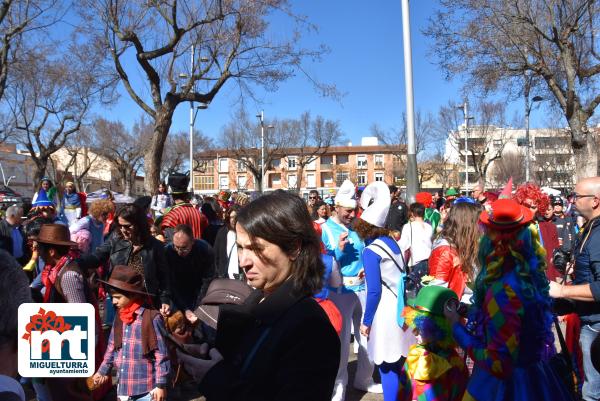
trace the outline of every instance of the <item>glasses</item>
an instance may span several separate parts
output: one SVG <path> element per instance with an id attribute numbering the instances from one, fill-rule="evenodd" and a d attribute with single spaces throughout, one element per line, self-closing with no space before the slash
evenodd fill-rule
<path id="1" fill-rule="evenodd" d="M 179 253 L 187 253 L 191 251 L 192 246 L 190 245 L 189 245 L 185 247 L 180 247 L 173 245 L 174 250 Z"/>
<path id="2" fill-rule="evenodd" d="M 309 199 L 317 199 L 317 197 L 315 196 L 309 196 Z"/>
<path id="3" fill-rule="evenodd" d="M 575 193 L 574 192 L 572 196 L 574 200 L 576 200 L 582 198 L 592 197 L 596 197 L 596 195 L 586 194 L 586 195 Z"/>
<path id="4" fill-rule="evenodd" d="M 133 226 L 132 224 L 120 224 L 120 229 L 129 230 L 131 230 Z"/>

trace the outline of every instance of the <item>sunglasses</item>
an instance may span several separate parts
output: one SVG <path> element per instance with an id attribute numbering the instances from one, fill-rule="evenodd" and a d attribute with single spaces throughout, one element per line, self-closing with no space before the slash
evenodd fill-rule
<path id="1" fill-rule="evenodd" d="M 123 229 L 128 230 L 132 229 L 133 225 L 134 224 L 120 224 L 120 228 Z"/>
<path id="2" fill-rule="evenodd" d="M 573 193 L 572 196 L 574 200 L 576 200 L 582 198 L 592 197 L 596 197 L 596 195 L 586 194 L 585 195 L 583 194 Z"/>

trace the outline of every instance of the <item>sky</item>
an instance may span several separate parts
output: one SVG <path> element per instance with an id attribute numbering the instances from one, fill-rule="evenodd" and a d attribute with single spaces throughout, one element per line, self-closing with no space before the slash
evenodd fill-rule
<path id="1" fill-rule="evenodd" d="M 345 137 L 354 144 L 360 144 L 360 138 L 369 135 L 371 125 L 375 123 L 385 129 L 400 128 L 405 105 L 401 0 L 366 2 L 362 0 L 303 0 L 292 2 L 297 13 L 305 15 L 320 28 L 317 33 L 304 36 L 302 44 L 310 48 L 324 43 L 331 51 L 318 63 L 305 65 L 306 70 L 321 81 L 335 84 L 344 95 L 340 100 L 321 97 L 303 75 L 298 75 L 281 84 L 275 93 L 257 89 L 259 103 L 251 101 L 246 105 L 251 116 L 263 110 L 266 118 L 297 118 L 305 111 L 339 122 Z M 415 111 L 436 113 L 440 106 L 452 100 L 458 103 L 462 101 L 460 80 L 446 81 L 443 73 L 433 62 L 433 57 L 429 55 L 430 41 L 422 33 L 435 6 L 435 0 L 412 0 L 411 5 L 411 20 Z M 231 81 L 221 91 L 206 110 L 199 111 L 195 127 L 218 142 L 222 127 L 231 120 L 238 106 L 235 102 L 239 92 Z M 101 113 L 107 118 L 121 120 L 130 127 L 142 112 L 122 89 L 122 96 L 115 106 Z M 189 130 L 189 103 L 182 103 L 174 115 L 171 132 Z M 278 34 L 278 29 L 286 30 L 276 18 L 271 27 L 272 34 Z M 523 106 L 516 104 L 511 106 L 514 110 Z M 537 123 L 532 114 L 532 127 Z"/>

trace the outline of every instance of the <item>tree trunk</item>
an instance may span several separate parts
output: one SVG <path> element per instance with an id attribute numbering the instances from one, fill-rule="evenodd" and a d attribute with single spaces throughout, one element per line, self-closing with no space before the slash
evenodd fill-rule
<path id="1" fill-rule="evenodd" d="M 144 186 L 145 192 L 151 194 L 156 190 L 160 181 L 160 177 L 162 158 L 164 147 L 172 121 L 172 117 L 174 110 L 174 106 L 172 109 L 168 109 L 157 114 L 155 122 L 154 130 L 144 154 L 144 171 L 145 175 Z"/>
<path id="2" fill-rule="evenodd" d="M 575 112 L 572 118 L 567 121 L 571 130 L 571 145 L 573 150 L 575 162 L 575 174 L 574 181 L 575 183 L 583 178 L 598 176 L 598 157 L 594 133 L 589 131 L 585 123 L 590 118 L 586 114 L 580 111 L 579 113 Z"/>

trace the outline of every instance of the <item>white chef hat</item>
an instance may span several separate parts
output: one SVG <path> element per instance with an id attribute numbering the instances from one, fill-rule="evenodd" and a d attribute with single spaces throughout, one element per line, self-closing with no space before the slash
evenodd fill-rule
<path id="1" fill-rule="evenodd" d="M 391 197 L 388 186 L 384 182 L 378 181 L 368 185 L 363 192 L 360 201 L 360 205 L 364 210 L 360 217 L 363 220 L 377 227 L 384 227 L 390 206 L 391 201 Z M 369 206 L 372 199 L 373 201 Z"/>
<path id="2" fill-rule="evenodd" d="M 346 208 L 356 208 L 357 204 L 355 197 L 355 186 L 350 180 L 346 179 L 342 184 L 339 189 L 335 197 L 335 205 L 340 206 Z"/>

